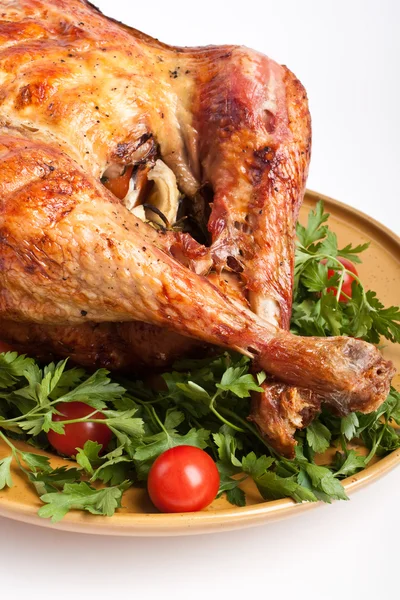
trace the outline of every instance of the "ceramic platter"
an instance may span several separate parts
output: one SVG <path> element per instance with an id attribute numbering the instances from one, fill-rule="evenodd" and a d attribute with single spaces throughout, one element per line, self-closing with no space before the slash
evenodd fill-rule
<path id="1" fill-rule="evenodd" d="M 60 522 L 54 525 L 48 520 L 38 518 L 37 513 L 41 503 L 35 492 L 18 469 L 14 467 L 12 475 L 14 483 L 13 488 L 0 491 L 0 515 L 33 524 L 65 530 L 106 535 L 146 536 L 179 535 L 214 532 L 241 528 L 283 518 L 304 511 L 318 508 L 318 503 L 295 504 L 291 499 L 264 502 L 253 483 L 246 484 L 247 506 L 242 508 L 233 507 L 223 498 L 218 499 L 207 509 L 198 513 L 175 514 L 159 514 L 151 504 L 145 489 L 132 488 L 124 494 L 124 507 L 111 518 L 92 515 L 73 510 Z M 309 209 L 322 197 L 325 202 L 325 208 L 331 214 L 329 225 L 338 234 L 339 245 L 356 244 L 371 241 L 370 248 L 363 254 L 364 262 L 358 269 L 362 281 L 377 292 L 378 296 L 385 305 L 397 305 L 400 297 L 400 239 L 383 226 L 364 214 L 343 204 L 312 192 L 307 192 L 300 216 L 301 221 L 305 220 Z M 400 463 L 400 450 L 397 450 L 356 475 L 345 480 L 344 485 L 348 494 L 373 481 Z M 384 350 L 385 357 L 393 361 L 399 373 L 400 369 L 400 346 L 387 343 Z M 53 466 L 60 466 L 69 462 L 51 454 Z M 0 458 L 10 452 L 4 443 L 0 441 Z M 398 373 L 393 384 L 400 388 L 400 377 Z"/>

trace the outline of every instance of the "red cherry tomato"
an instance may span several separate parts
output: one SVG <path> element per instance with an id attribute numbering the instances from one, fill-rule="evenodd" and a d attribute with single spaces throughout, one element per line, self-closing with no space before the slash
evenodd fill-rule
<path id="1" fill-rule="evenodd" d="M 68 424 L 64 426 L 64 434 L 59 434 L 51 430 L 47 434 L 50 444 L 60 453 L 68 456 L 72 456 L 76 454 L 76 448 L 83 448 L 86 441 L 90 440 L 98 443 L 102 445 L 104 450 L 112 438 L 112 433 L 106 424 L 87 422 Z M 60 415 L 53 415 L 53 421 L 63 421 L 77 419 L 84 417 L 92 413 L 94 409 L 88 405 L 80 402 L 70 402 L 58 406 Z M 92 417 L 96 419 L 102 419 L 106 418 L 102 413 L 96 412 Z"/>
<path id="2" fill-rule="evenodd" d="M 7 352 L 15 350 L 8 344 L 6 342 L 0 341 L 0 353 L 4 353 Z"/>
<path id="3" fill-rule="evenodd" d="M 342 288 L 342 293 L 340 294 L 339 301 L 342 302 L 347 302 L 348 300 L 347 296 L 351 298 L 352 294 L 352 283 L 354 279 L 349 273 L 345 273 Z M 353 263 L 348 260 L 344 258 L 338 257 L 338 259 L 343 266 L 349 271 L 353 273 L 358 277 L 358 273 Z M 340 272 L 330 268 L 328 270 L 328 278 L 331 278 L 335 273 Z M 335 287 L 326 288 L 328 292 L 332 291 L 336 297 L 338 291 Z M 325 265 L 327 261 L 324 258 L 321 262 Z"/>
<path id="4" fill-rule="evenodd" d="M 150 497 L 154 505 L 162 512 L 186 512 L 199 511 L 207 506 L 214 500 L 219 488 L 219 473 L 215 463 L 206 452 L 196 447 L 184 445 L 172 448 L 166 451 L 158 457 L 152 466 L 149 474 L 147 486 Z"/>

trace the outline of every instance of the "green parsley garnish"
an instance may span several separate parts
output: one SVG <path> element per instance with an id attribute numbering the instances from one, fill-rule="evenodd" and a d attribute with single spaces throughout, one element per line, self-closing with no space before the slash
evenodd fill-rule
<path id="1" fill-rule="evenodd" d="M 324 212 L 323 202 L 319 201 L 314 211 L 310 211 L 307 228 L 297 223 L 297 244 L 295 266 L 295 287 L 292 316 L 292 331 L 297 334 L 322 336 L 335 335 L 345 335 L 361 338 L 371 343 L 377 344 L 382 336 L 393 342 L 400 343 L 400 308 L 394 306 L 385 308 L 377 298 L 375 292 L 365 290 L 358 277 L 350 273 L 355 280 L 352 285 L 352 296 L 345 302 L 337 302 L 336 297 L 343 295 L 342 286 L 346 270 L 339 260 L 339 257 L 347 259 L 354 263 L 360 263 L 361 259 L 357 256 L 368 248 L 369 242 L 355 247 L 350 244 L 339 249 L 336 234 L 331 231 L 326 224 L 329 214 Z M 327 270 L 336 272 L 330 279 Z M 335 295 L 332 291 L 335 287 L 338 291 Z"/>
<path id="2" fill-rule="evenodd" d="M 347 499 L 341 480 L 365 468 L 375 456 L 382 456 L 400 447 L 400 394 L 393 388 L 387 399 L 377 411 L 368 415 L 352 413 L 342 419 L 324 411 L 304 430 L 298 432 L 295 460 L 284 459 L 271 449 L 255 427 L 248 420 L 250 392 L 259 390 L 267 374 L 252 375 L 247 357 L 225 352 L 221 356 L 200 360 L 184 360 L 174 366 L 176 370 L 163 374 L 164 388 L 156 391 L 140 381 L 117 378 L 113 382 L 104 368 L 90 375 L 80 368 L 67 368 L 67 361 L 42 366 L 32 359 L 14 352 L 0 353 L 0 436 L 10 449 L 9 455 L 0 460 L 0 490 L 12 486 L 11 465 L 14 460 L 34 487 L 43 503 L 38 515 L 58 521 L 71 509 L 85 510 L 93 514 L 110 516 L 123 504 L 123 492 L 131 485 L 146 480 L 151 465 L 162 452 L 177 445 L 189 444 L 206 450 L 216 460 L 221 479 L 220 494 L 225 493 L 232 505 L 245 506 L 246 499 L 240 484 L 250 476 L 265 500 L 291 497 L 295 502 Z M 357 276 L 353 282 L 351 299 L 339 302 L 345 270 L 338 257 L 346 258 L 359 264 L 359 256 L 369 245 L 338 247 L 336 236 L 327 226 L 328 217 L 320 201 L 315 210 L 310 212 L 307 228 L 298 224 L 292 330 L 300 335 L 350 335 L 378 344 L 381 336 L 400 343 L 400 311 L 398 307 L 384 308 L 374 293 L 365 289 Z M 49 459 L 34 452 L 21 452 L 14 440 L 25 440 L 34 448 L 48 449 L 47 432 L 51 429 L 62 434 L 64 427 L 63 421 L 53 421 L 52 417 L 65 402 L 81 401 L 93 407 L 93 413 L 77 421 L 95 421 L 95 411 L 101 410 L 114 436 L 105 454 L 100 455 L 101 445 L 90 441 L 77 451 L 75 467 L 52 468 Z M 333 461 L 321 465 L 321 453 L 333 446 L 336 450 Z M 367 449 L 367 455 L 359 455 L 349 443 L 360 440 Z M 335 273 L 328 278 L 328 269 Z"/>

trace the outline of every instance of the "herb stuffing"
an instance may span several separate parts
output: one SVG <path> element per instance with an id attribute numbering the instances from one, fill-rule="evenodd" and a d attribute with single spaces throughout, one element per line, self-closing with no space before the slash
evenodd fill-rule
<path id="1" fill-rule="evenodd" d="M 91 375 L 81 368 L 68 368 L 67 361 L 42 366 L 33 359 L 14 352 L 0 353 L 0 435 L 10 452 L 0 460 L 0 490 L 12 486 L 11 465 L 14 461 L 29 480 L 43 503 L 38 515 L 58 521 L 71 509 L 85 510 L 93 514 L 111 516 L 123 503 L 123 493 L 131 486 L 145 483 L 153 463 L 164 451 L 177 446 L 189 445 L 205 450 L 216 462 L 220 477 L 219 495 L 225 493 L 228 501 L 237 506 L 246 505 L 245 494 L 240 486 L 245 479 L 252 478 L 264 500 L 291 497 L 295 502 L 348 499 L 341 480 L 365 468 L 375 456 L 380 457 L 400 447 L 400 395 L 393 387 L 387 399 L 376 412 L 369 414 L 351 413 L 342 419 L 324 411 L 304 430 L 297 433 L 296 457 L 292 461 L 276 454 L 248 419 L 250 392 L 261 390 L 260 386 L 267 377 L 263 371 L 254 377 L 250 371 L 250 361 L 245 357 L 227 352 L 208 359 L 179 361 L 173 370 L 162 375 L 164 385 L 156 388 L 143 382 L 116 377 L 112 380 L 108 371 L 100 369 Z M 348 269 L 346 261 L 361 262 L 359 256 L 369 245 L 338 247 L 336 235 L 329 229 L 323 203 L 319 202 L 315 210 L 310 212 L 307 227 L 298 224 L 292 323 L 292 332 L 301 335 L 350 335 L 378 344 L 382 337 L 400 343 L 400 311 L 398 307 L 385 308 L 372 291 L 365 289 L 355 271 Z M 114 436 L 105 451 L 100 443 L 88 441 L 75 453 L 76 466 L 52 467 L 48 457 L 35 453 L 35 448 L 49 450 L 48 433 L 63 434 L 66 424 L 91 422 L 106 425 Z M 63 404 L 82 402 L 93 409 L 83 416 L 63 419 Z M 17 440 L 24 440 L 33 447 L 31 452 L 21 451 Z M 360 441 L 367 449 L 367 454 L 360 455 L 354 448 Z M 329 448 L 334 448 L 330 461 L 320 456 Z"/>

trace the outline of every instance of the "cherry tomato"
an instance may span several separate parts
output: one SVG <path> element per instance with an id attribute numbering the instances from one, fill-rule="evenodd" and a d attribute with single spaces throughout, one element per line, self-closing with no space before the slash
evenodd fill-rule
<path id="1" fill-rule="evenodd" d="M 112 438 L 112 433 L 106 424 L 87 422 L 68 424 L 64 426 L 64 434 L 59 434 L 51 430 L 47 434 L 50 444 L 60 453 L 68 456 L 72 456 L 76 454 L 76 448 L 83 448 L 86 441 L 90 440 L 98 443 L 102 445 L 104 450 Z M 92 413 L 94 409 L 88 405 L 80 402 L 71 402 L 59 405 L 58 409 L 61 415 L 53 415 L 53 421 L 63 421 L 77 419 L 84 417 Z M 102 413 L 96 412 L 92 417 L 96 419 L 102 419 L 106 418 Z"/>
<path id="2" fill-rule="evenodd" d="M 348 300 L 347 296 L 351 298 L 352 294 L 352 283 L 354 279 L 349 273 L 345 273 L 342 288 L 342 293 L 340 294 L 339 301 L 342 302 L 347 302 Z M 338 259 L 343 266 L 349 271 L 353 273 L 358 277 L 358 273 L 353 263 L 348 260 L 344 258 L 338 257 Z M 331 278 L 336 272 L 340 272 L 330 268 L 328 270 L 328 278 Z M 326 290 L 328 291 L 332 291 L 336 297 L 337 295 L 337 290 L 335 287 L 331 287 Z M 321 262 L 325 265 L 327 261 L 324 258 Z"/>
<path id="3" fill-rule="evenodd" d="M 196 447 L 185 445 L 172 448 L 166 451 L 158 457 L 152 466 L 149 474 L 147 486 L 150 497 L 154 505 L 162 512 L 187 512 L 198 511 L 206 507 L 214 500 L 219 488 L 219 473 L 215 463 L 206 452 Z"/>
<path id="4" fill-rule="evenodd" d="M 2 353 L 12 351 L 14 350 L 10 345 L 5 342 L 1 341 L 0 342 L 0 353 Z"/>

